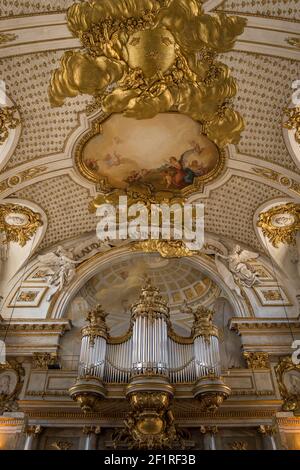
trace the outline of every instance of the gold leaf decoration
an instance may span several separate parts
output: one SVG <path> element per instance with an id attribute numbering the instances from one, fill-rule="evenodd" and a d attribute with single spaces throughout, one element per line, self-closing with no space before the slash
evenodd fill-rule
<path id="1" fill-rule="evenodd" d="M 77 51 L 68 51 L 62 56 L 60 68 L 53 72 L 49 90 L 50 101 L 53 106 L 62 106 L 66 98 L 84 94 L 92 95 L 97 107 L 101 107 L 106 114 L 122 113 L 126 116 L 141 119 L 153 118 L 156 114 L 172 110 L 189 116 L 203 124 L 209 138 L 221 147 L 229 143 L 237 143 L 244 126 L 242 117 L 231 107 L 230 100 L 236 95 L 237 87 L 228 67 L 217 60 L 217 54 L 229 51 L 233 48 L 236 38 L 243 32 L 246 22 L 244 18 L 217 13 L 212 16 L 204 13 L 200 1 L 194 0 L 118 0 L 96 0 L 92 2 L 76 3 L 68 9 L 68 26 L 74 35 L 79 38 L 85 50 L 81 52 Z"/>
<path id="2" fill-rule="evenodd" d="M 22 247 L 26 245 L 27 241 L 29 241 L 36 232 L 38 228 L 42 226 L 43 222 L 40 214 L 34 212 L 27 207 L 20 206 L 18 205 L 8 204 L 6 205 L 0 205 L 0 232 L 6 232 L 7 242 L 17 242 Z"/>
<path id="3" fill-rule="evenodd" d="M 9 42 L 11 42 L 17 39 L 18 36 L 16 34 L 10 33 L 0 33 L 0 46 Z"/>
<path id="4" fill-rule="evenodd" d="M 286 42 L 290 45 L 297 48 L 298 49 L 300 49 L 300 38 L 298 37 L 291 37 L 286 39 Z"/>
<path id="5" fill-rule="evenodd" d="M 9 130 L 12 129 L 16 129 L 19 124 L 20 124 L 20 120 L 14 116 L 17 110 L 16 107 L 2 107 L 4 108 L 0 108 L 0 145 L 4 143 L 8 138 L 9 136 Z"/>
<path id="6" fill-rule="evenodd" d="M 300 107 L 297 107 L 293 108 L 287 108 L 283 111 L 288 117 L 288 121 L 284 122 L 283 127 L 289 130 L 295 130 L 295 138 L 296 142 L 300 144 Z"/>
<path id="7" fill-rule="evenodd" d="M 292 245 L 295 244 L 296 238 L 296 234 L 300 228 L 300 204 L 289 203 L 287 204 L 273 207 L 269 210 L 260 214 L 257 226 L 261 228 L 264 236 L 268 238 L 274 247 L 277 247 L 281 243 Z"/>
<path id="8" fill-rule="evenodd" d="M 173 241 L 163 240 L 145 240 L 147 241 L 142 241 L 135 243 L 132 247 L 132 251 L 142 251 L 145 253 L 158 253 L 164 258 L 174 258 L 191 257 L 196 253 L 188 249 L 184 242 L 180 240 Z"/>

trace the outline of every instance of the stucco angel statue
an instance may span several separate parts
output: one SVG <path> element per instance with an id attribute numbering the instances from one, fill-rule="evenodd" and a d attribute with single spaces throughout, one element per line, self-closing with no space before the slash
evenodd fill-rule
<path id="1" fill-rule="evenodd" d="M 44 268 L 50 268 L 50 273 L 46 276 L 48 276 L 48 285 L 55 288 L 54 292 L 49 296 L 47 300 L 50 301 L 55 293 L 62 290 L 66 286 L 70 283 L 76 274 L 76 270 L 75 266 L 81 263 L 74 260 L 74 255 L 72 251 L 67 250 L 61 246 L 58 246 L 56 250 L 45 255 L 41 255 L 38 257 L 39 261 Z"/>
<path id="2" fill-rule="evenodd" d="M 245 250 L 242 250 L 240 246 L 236 245 L 234 249 L 227 256 L 216 253 L 215 261 L 217 269 L 219 273 L 229 288 L 235 291 L 241 297 L 241 290 L 240 286 L 245 287 L 251 287 L 259 280 L 258 274 L 246 263 L 251 260 L 259 258 L 259 254 Z M 222 262 L 219 258 L 225 259 L 228 263 L 228 267 Z"/>

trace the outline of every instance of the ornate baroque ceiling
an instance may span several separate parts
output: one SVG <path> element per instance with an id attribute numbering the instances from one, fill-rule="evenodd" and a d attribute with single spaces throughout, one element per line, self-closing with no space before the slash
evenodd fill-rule
<path id="1" fill-rule="evenodd" d="M 1 197 L 6 201 L 11 198 L 36 202 L 47 215 L 48 225 L 40 248 L 43 248 L 94 229 L 96 224 L 95 216 L 88 212 L 88 204 L 95 195 L 95 187 L 79 175 L 73 161 L 75 141 L 90 127 L 85 111 L 92 98 L 84 94 L 68 99 L 62 107 L 51 107 L 48 92 L 51 73 L 60 66 L 60 60 L 64 53 L 71 50 L 83 50 L 82 45 L 67 28 L 66 11 L 73 1 L 0 1 L 0 60 L 1 78 L 5 83 L 7 95 L 20 114 L 21 134 L 12 144 L 13 150 L 1 171 L 0 180 Z M 239 143 L 228 146 L 225 171 L 197 194 L 198 199 L 204 199 L 206 206 L 206 230 L 245 243 L 259 251 L 264 250 L 255 230 L 254 215 L 261 206 L 274 199 L 289 200 L 300 200 L 300 173 L 283 132 L 284 108 L 291 106 L 292 82 L 300 77 L 300 51 L 298 47 L 289 43 L 288 38 L 299 38 L 299 5 L 297 0 L 252 2 L 207 0 L 204 4 L 204 10 L 211 13 L 215 11 L 235 14 L 247 19 L 245 30 L 237 39 L 233 50 L 218 55 L 218 60 L 227 65 L 238 86 L 237 95 L 232 99 L 234 108 L 244 118 L 245 126 Z M 24 177 L 24 171 L 29 171 L 29 176 Z M 3 152 L 0 159 L 5 160 Z"/>

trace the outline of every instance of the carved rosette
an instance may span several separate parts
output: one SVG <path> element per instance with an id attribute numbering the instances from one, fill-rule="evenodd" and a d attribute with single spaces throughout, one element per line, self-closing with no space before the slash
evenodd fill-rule
<path id="1" fill-rule="evenodd" d="M 292 245 L 295 244 L 296 236 L 297 233 L 300 229 L 300 204 L 289 203 L 284 205 L 275 206 L 267 211 L 260 214 L 257 226 L 261 228 L 264 236 L 268 238 L 274 247 L 278 247 L 280 243 Z"/>

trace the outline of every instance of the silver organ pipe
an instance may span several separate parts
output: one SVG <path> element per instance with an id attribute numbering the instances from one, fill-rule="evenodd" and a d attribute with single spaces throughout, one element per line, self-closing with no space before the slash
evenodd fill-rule
<path id="1" fill-rule="evenodd" d="M 105 367 L 104 372 L 104 382 L 109 383 L 128 383 L 130 378 L 131 370 L 132 357 L 133 345 L 133 341 L 132 336 L 123 342 L 118 343 L 114 344 L 107 344 L 106 355 Z"/>
<path id="2" fill-rule="evenodd" d="M 88 317 L 89 325 L 82 329 L 82 341 L 79 365 L 79 377 L 93 376 L 106 383 L 129 383 L 134 375 L 153 374 L 168 376 L 171 383 L 193 383 L 201 378 L 211 376 L 217 377 L 221 376 L 218 330 L 212 323 L 212 312 L 202 307 L 198 308 L 194 314 L 194 323 L 191 338 L 183 338 L 176 335 L 171 328 L 169 316 L 169 309 L 155 288 L 150 286 L 142 290 L 141 299 L 131 308 L 131 328 L 124 338 L 109 338 L 105 321 L 105 315 L 101 308 L 96 315 Z"/>
<path id="3" fill-rule="evenodd" d="M 169 371 L 170 379 L 171 383 L 191 383 L 196 380 L 196 376 L 194 356 L 194 347 L 192 342 L 186 343 L 180 343 L 169 337 L 168 340 L 169 362 Z"/>
<path id="4" fill-rule="evenodd" d="M 140 375 L 152 373 L 156 374 L 167 375 L 169 367 L 169 359 L 167 339 L 168 333 L 169 309 L 161 297 L 158 290 L 148 284 L 142 291 L 140 299 L 137 303 L 132 306 L 131 313 L 132 311 L 131 320 L 133 324 L 132 342 L 133 346 L 132 355 L 132 374 L 136 375 Z"/>
<path id="5" fill-rule="evenodd" d="M 79 378 L 90 377 L 94 377 L 100 380 L 103 380 L 106 353 L 107 333 L 108 335 L 105 319 L 107 315 L 99 305 L 89 313 L 87 320 L 89 324 L 81 329 L 82 339 L 79 363 L 79 369 L 78 374 Z"/>
<path id="6" fill-rule="evenodd" d="M 221 371 L 219 348 L 218 329 L 212 322 L 212 318 L 213 312 L 203 307 L 199 307 L 194 314 L 193 336 L 194 340 L 194 352 L 195 362 L 196 378 L 198 379 L 209 376 L 220 377 Z"/>

